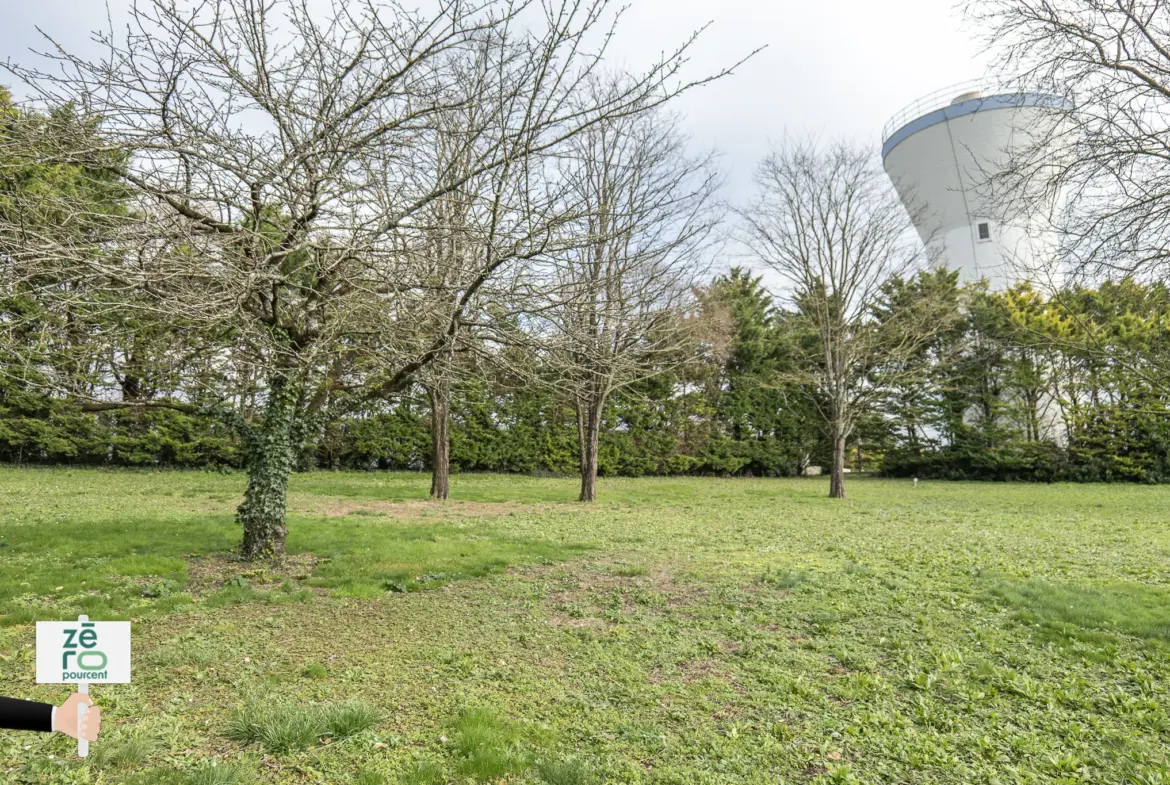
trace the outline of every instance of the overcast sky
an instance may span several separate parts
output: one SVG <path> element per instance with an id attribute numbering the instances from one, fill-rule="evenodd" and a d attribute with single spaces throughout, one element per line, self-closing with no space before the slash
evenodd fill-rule
<path id="1" fill-rule="evenodd" d="M 851 138 L 877 146 L 882 125 L 894 113 L 917 98 L 952 84 L 984 75 L 986 69 L 975 30 L 965 27 L 951 0 L 632 0 L 614 55 L 629 65 L 645 62 L 707 22 L 712 23 L 693 54 L 694 75 L 716 69 L 763 45 L 768 47 L 731 77 L 688 97 L 680 106 L 696 144 L 720 150 L 729 180 L 729 196 L 740 200 L 750 192 L 751 172 L 770 144 L 788 134 Z M 38 25 L 68 46 L 84 49 L 90 30 L 106 27 L 106 10 L 101 0 L 45 0 L 11 4 L 0 27 L 0 60 L 31 62 L 30 47 L 39 47 Z M 115 21 L 129 0 L 110 0 Z"/>

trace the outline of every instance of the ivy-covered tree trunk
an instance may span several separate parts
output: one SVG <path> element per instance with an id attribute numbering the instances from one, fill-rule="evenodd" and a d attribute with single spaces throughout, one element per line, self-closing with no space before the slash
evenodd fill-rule
<path id="1" fill-rule="evenodd" d="M 301 389 L 285 375 L 276 373 L 269 381 L 268 394 L 264 409 L 264 420 L 250 431 L 246 439 L 248 482 L 244 500 L 237 509 L 236 520 L 244 527 L 241 554 L 245 560 L 282 559 L 285 555 L 287 490 L 289 477 L 299 456 L 301 439 L 297 418 Z"/>
<path id="2" fill-rule="evenodd" d="M 581 489 L 578 501 L 591 503 L 596 501 L 597 486 L 599 435 L 603 403 L 595 397 L 588 400 L 579 400 L 577 406 L 577 416 L 581 480 Z"/>
<path id="3" fill-rule="evenodd" d="M 449 425 L 450 419 L 450 394 L 449 385 L 441 380 L 427 387 L 431 404 L 432 466 L 432 482 L 430 494 L 431 498 L 445 500 L 449 497 L 450 445 Z"/>

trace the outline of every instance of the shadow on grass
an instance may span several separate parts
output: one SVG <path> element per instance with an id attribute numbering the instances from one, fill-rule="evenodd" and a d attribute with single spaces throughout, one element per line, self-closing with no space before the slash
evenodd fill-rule
<path id="1" fill-rule="evenodd" d="M 1041 625 L 1052 639 L 1062 638 L 1097 644 L 1112 643 L 1111 632 L 1145 639 L 1170 642 L 1170 588 L 1136 583 L 1115 583 L 1096 586 L 1052 583 L 1040 580 L 1016 581 L 996 577 L 990 588 L 991 595 L 1000 602 L 1017 610 L 1020 621 Z"/>
<path id="2" fill-rule="evenodd" d="M 131 552 L 115 556 L 93 555 L 117 553 L 117 543 L 145 527 L 140 521 L 88 521 L 86 549 L 43 526 L 15 528 L 10 536 L 16 544 L 9 570 L 0 570 L 0 626 L 28 624 L 38 619 L 75 617 L 82 612 L 95 619 L 141 618 L 169 613 L 194 604 L 193 594 L 200 594 L 205 608 L 264 601 L 275 604 L 312 601 L 313 593 L 305 588 L 265 591 L 242 580 L 209 587 L 215 590 L 202 597 L 209 586 L 193 584 L 188 567 L 190 558 L 224 557 L 228 542 L 222 531 L 200 515 L 161 517 L 154 522 L 154 537 L 148 545 L 132 542 L 127 547 Z M 435 588 L 455 580 L 484 577 L 516 565 L 560 562 L 588 550 L 589 546 L 542 537 L 516 537 L 494 522 L 413 523 L 368 516 L 292 516 L 289 554 L 311 553 L 319 557 L 314 572 L 299 582 L 342 596 L 365 597 Z M 56 528 L 69 529 L 67 520 Z"/>

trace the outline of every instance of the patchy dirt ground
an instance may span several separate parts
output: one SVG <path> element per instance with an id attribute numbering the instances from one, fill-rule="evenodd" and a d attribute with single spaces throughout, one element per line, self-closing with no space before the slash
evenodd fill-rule
<path id="1" fill-rule="evenodd" d="M 400 519 L 423 520 L 445 520 L 503 516 L 524 513 L 537 513 L 564 505 L 507 503 L 501 502 L 448 501 L 439 502 L 430 500 L 393 501 L 353 501 L 312 497 L 290 497 L 289 511 L 295 513 L 324 515 L 328 517 L 337 517 L 357 515 L 378 516 Z"/>
<path id="2" fill-rule="evenodd" d="M 582 603 L 595 604 L 611 602 L 613 597 L 620 595 L 631 601 L 640 594 L 644 604 L 663 604 L 670 607 L 679 607 L 693 604 L 706 597 L 706 589 L 696 582 L 689 582 L 681 577 L 682 567 L 675 565 L 656 565 L 653 570 L 642 565 L 621 561 L 592 561 L 573 563 L 560 567 L 529 567 L 515 568 L 518 573 L 555 577 L 560 590 L 547 598 L 552 603 Z"/>
<path id="3" fill-rule="evenodd" d="M 211 554 L 189 557 L 188 562 L 188 581 L 187 590 L 195 597 L 210 594 L 222 588 L 235 578 L 242 578 L 249 587 L 261 591 L 274 589 L 287 581 L 303 582 L 311 578 L 319 560 L 314 554 L 304 553 L 288 556 L 282 563 L 259 566 L 245 562 L 229 554 Z"/>

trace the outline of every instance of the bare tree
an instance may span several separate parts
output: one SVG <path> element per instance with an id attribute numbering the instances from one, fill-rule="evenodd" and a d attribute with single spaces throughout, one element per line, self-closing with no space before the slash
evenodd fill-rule
<path id="1" fill-rule="evenodd" d="M 1005 170 L 990 179 L 988 186 L 1001 212 L 1036 212 L 1048 204 L 1066 205 L 1053 217 L 1062 243 L 1054 262 L 1084 277 L 1105 274 L 1165 276 L 1170 256 L 1170 5 L 1166 0 L 993 0 L 966 4 L 967 14 L 985 27 L 986 40 L 1000 58 L 999 68 L 1009 75 L 1046 92 L 1064 93 L 1075 109 L 1063 121 L 1041 129 L 1029 129 L 1029 143 L 1015 145 Z"/>
<path id="2" fill-rule="evenodd" d="M 427 286 L 407 237 L 414 216 L 475 178 L 554 151 L 580 134 L 664 102 L 699 82 L 679 78 L 690 40 L 597 102 L 579 100 L 610 39 L 608 0 L 550 4 L 521 0 L 441 0 L 428 15 L 378 0 L 336 3 L 318 15 L 306 0 L 140 0 L 131 7 L 127 33 L 97 35 L 105 55 L 92 62 L 54 47 L 55 71 L 9 67 L 43 105 L 80 107 L 100 144 L 61 144 L 61 159 L 110 175 L 131 192 L 131 210 L 102 218 L 103 237 L 73 232 L 69 219 L 56 231 L 41 231 L 21 220 L 21 207 L 6 212 L 0 225 L 0 255 L 13 278 L 31 282 L 50 270 L 90 282 L 78 291 L 102 293 L 75 303 L 78 310 L 135 307 L 164 322 L 180 315 L 211 335 L 227 335 L 264 384 L 260 422 L 239 422 L 247 453 L 249 484 L 236 516 L 244 531 L 242 554 L 249 559 L 284 555 L 287 480 L 304 441 L 319 428 L 332 391 L 377 380 L 378 390 L 396 389 L 445 350 L 474 294 L 507 262 L 507 255 L 488 254 L 473 275 L 460 281 L 446 325 L 427 349 L 407 354 L 394 344 L 404 294 Z M 439 179 L 416 177 L 418 171 L 434 171 L 428 138 L 444 133 L 443 113 L 491 100 L 480 121 L 461 133 L 471 164 L 444 171 Z M 66 193 L 53 196 L 66 216 L 83 215 Z M 454 85 L 449 76 L 458 67 L 476 76 Z M 384 363 L 378 374 L 362 362 L 373 353 Z M 45 288 L 41 297 L 65 297 L 59 288 Z"/>
<path id="3" fill-rule="evenodd" d="M 915 354 L 947 324 L 938 320 L 933 306 L 924 300 L 880 316 L 889 281 L 912 272 L 924 258 L 904 208 L 869 150 L 840 142 L 823 149 L 811 143 L 788 143 L 762 161 L 756 177 L 759 194 L 755 202 L 741 213 L 746 229 L 744 239 L 754 258 L 780 275 L 804 325 L 815 337 L 792 381 L 804 386 L 820 413 L 832 447 L 831 498 L 844 498 L 845 447 L 859 420 L 884 393 L 883 383 L 873 377 L 883 365 L 899 374 L 915 373 Z"/>
<path id="4" fill-rule="evenodd" d="M 391 343 L 409 351 L 411 358 L 431 357 L 413 376 L 425 391 L 431 407 L 431 498 L 445 499 L 449 497 L 451 389 L 456 380 L 477 366 L 468 360 L 489 355 L 494 319 L 519 302 L 515 292 L 526 261 L 564 247 L 563 227 L 571 215 L 545 172 L 557 151 L 535 151 L 522 156 L 505 156 L 502 165 L 476 173 L 476 145 L 485 128 L 489 139 L 505 138 L 515 113 L 499 110 L 520 97 L 515 93 L 484 95 L 479 102 L 461 104 L 437 118 L 438 132 L 429 137 L 432 166 L 417 173 L 424 191 L 434 190 L 453 177 L 461 182 L 460 187 L 447 191 L 419 211 L 404 232 L 403 254 L 412 256 L 419 276 L 416 286 L 395 301 L 395 321 L 406 326 L 408 335 L 393 335 Z M 479 68 L 461 70 L 452 78 L 466 82 L 477 80 Z"/>
<path id="5" fill-rule="evenodd" d="M 527 167 L 509 164 L 475 178 L 469 175 L 475 164 L 474 129 L 479 124 L 478 113 L 491 111 L 494 101 L 463 105 L 439 117 L 440 132 L 431 137 L 433 161 L 430 171 L 418 173 L 427 188 L 435 188 L 454 174 L 464 182 L 428 204 L 411 224 L 404 252 L 415 256 L 420 285 L 400 299 L 397 321 L 409 325 L 409 341 L 395 340 L 398 345 L 412 346 L 415 354 L 424 354 L 434 345 L 442 349 L 414 375 L 426 394 L 431 408 L 431 499 L 449 498 L 450 450 L 450 399 L 452 383 L 456 375 L 456 356 L 462 349 L 458 340 L 467 335 L 460 322 L 474 317 L 477 306 L 491 291 L 481 286 L 472 300 L 464 301 L 462 296 L 477 278 L 482 266 L 500 264 L 510 253 L 489 253 L 488 247 L 495 248 L 491 219 L 485 228 L 479 222 L 493 214 L 497 222 L 511 223 L 524 213 L 523 205 L 514 199 L 521 181 L 510 175 Z"/>
<path id="6" fill-rule="evenodd" d="M 705 271 L 704 258 L 723 215 L 715 199 L 721 181 L 710 156 L 696 157 L 687 154 L 685 138 L 676 131 L 677 119 L 663 113 L 651 112 L 601 123 L 575 138 L 558 168 L 575 218 L 568 228 L 575 247 L 551 258 L 550 295 L 540 312 L 558 385 L 567 392 L 575 407 L 578 427 L 582 502 L 596 500 L 599 439 L 605 405 L 612 393 L 662 371 L 676 355 L 688 327 L 683 314 L 692 301 L 693 289 Z M 620 89 L 612 85 L 595 87 L 595 100 L 603 100 L 607 90 Z"/>

